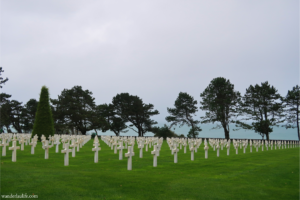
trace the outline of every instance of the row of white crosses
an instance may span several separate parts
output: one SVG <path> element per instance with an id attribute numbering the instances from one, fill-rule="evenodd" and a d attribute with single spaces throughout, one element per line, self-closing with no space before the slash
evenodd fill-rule
<path id="1" fill-rule="evenodd" d="M 58 146 L 61 140 L 64 150 L 60 151 L 65 154 L 64 162 L 66 166 L 69 165 L 69 152 L 72 152 L 72 157 L 75 157 L 75 147 L 77 147 L 77 152 L 90 138 L 90 136 L 80 136 L 58 135 L 50 136 L 48 141 L 43 134 L 41 138 L 45 155 L 45 159 L 49 159 L 49 149 L 56 143 L 56 152 L 58 152 Z M 119 152 L 119 160 L 122 160 L 123 150 L 124 149 L 123 142 L 132 146 L 128 146 L 128 153 L 126 153 L 124 157 L 128 157 L 128 169 L 132 170 L 132 156 L 135 156 L 133 151 L 135 142 L 135 137 L 118 137 L 102 136 L 104 142 L 114 147 L 114 153 L 118 148 Z M 171 152 L 174 156 L 174 163 L 177 163 L 177 154 L 179 150 L 177 148 L 180 144 L 180 150 L 183 144 L 185 149 L 188 142 L 191 153 L 191 160 L 194 160 L 194 154 L 202 143 L 202 139 L 191 139 L 167 138 L 167 141 L 171 150 Z M 8 149 L 13 151 L 12 161 L 16 163 L 16 152 L 19 148 L 16 143 L 19 139 L 21 146 L 21 150 L 24 150 L 24 142 L 27 146 L 28 140 L 28 135 L 30 140 L 30 134 L 24 135 L 18 135 L 7 134 L 9 135 L 1 134 L 2 143 L 1 146 L 3 146 L 2 155 L 6 154 L 6 147 L 11 139 L 13 142 L 13 146 Z M 147 145 L 149 144 L 149 147 L 154 146 L 154 150 L 150 153 L 153 154 L 153 166 L 157 167 L 157 156 L 159 156 L 160 148 L 164 139 L 137 137 L 138 148 L 140 149 L 140 158 L 142 158 L 144 145 L 146 145 L 146 151 L 148 151 Z M 223 146 L 227 145 L 227 155 L 229 155 L 230 145 L 230 141 L 215 139 L 209 139 L 209 143 L 213 148 L 214 150 L 217 149 L 217 155 L 219 158 L 219 149 L 223 150 Z M 248 144 L 248 140 L 233 140 L 233 144 L 236 150 L 236 154 L 238 154 L 238 146 L 244 149 L 244 154 Z M 253 143 L 257 150 L 261 146 L 263 151 L 264 144 L 267 148 L 273 146 L 273 141 L 267 142 L 258 140 L 254 140 Z M 95 152 L 94 162 L 98 162 L 98 151 L 101 150 L 98 138 L 96 136 L 94 143 L 95 148 L 91 149 Z M 286 145 L 293 144 L 293 146 L 300 143 L 297 141 L 287 142 L 275 141 L 275 150 L 276 146 L 281 147 L 281 144 L 286 144 L 283 146 L 287 149 Z M 29 144 L 31 146 L 31 154 L 34 154 L 34 149 L 37 143 L 37 136 L 34 136 Z M 206 160 L 208 157 L 208 144 L 205 138 L 204 146 Z M 250 140 L 250 152 L 252 152 L 252 139 Z M 116 147 L 118 143 L 120 147 Z M 72 151 L 69 147 L 73 147 Z M 186 154 L 186 148 L 184 152 Z"/>
<path id="2" fill-rule="evenodd" d="M 34 154 L 34 150 L 37 144 L 37 140 L 38 138 L 36 134 L 32 139 L 31 137 L 31 143 L 30 140 L 31 134 L 1 134 L 1 138 L 2 142 L 0 146 L 2 146 L 2 156 L 6 156 L 6 146 L 8 146 L 10 141 L 13 141 L 12 147 L 9 147 L 9 150 L 12 150 L 12 162 L 16 162 L 17 158 L 17 150 L 19 149 L 24 150 L 24 144 L 27 145 L 27 144 L 31 145 L 31 154 Z M 69 141 L 72 141 L 72 145 L 70 147 L 74 146 L 75 148 L 75 138 L 77 138 L 77 142 L 81 147 L 87 142 L 88 142 L 91 136 L 75 136 L 61 135 L 63 136 L 58 135 L 50 136 L 48 141 L 44 135 L 42 135 L 41 138 L 42 143 L 42 147 L 45 151 L 45 159 L 49 159 L 49 148 L 53 147 L 54 144 L 57 144 L 56 152 L 58 153 L 58 144 L 60 144 L 59 140 L 62 138 L 62 142 L 65 149 L 61 152 L 67 154 L 65 157 L 65 165 L 68 165 L 68 154 L 66 150 L 69 146 Z M 75 150 L 73 147 L 73 152 L 72 156 L 75 157 Z M 21 146 L 17 146 L 17 140 Z M 57 143 L 53 142 L 56 141 Z"/>
<path id="3" fill-rule="evenodd" d="M 117 148 L 114 148 L 120 151 L 119 152 L 119 160 L 123 160 L 123 149 L 126 149 L 126 145 L 128 150 L 128 152 L 124 154 L 126 155 L 124 156 L 128 158 L 127 168 L 128 170 L 132 170 L 132 156 L 134 156 L 135 155 L 133 150 L 134 148 L 135 142 L 135 138 L 133 137 L 124 137 L 112 136 L 114 137 L 108 136 L 102 136 L 101 138 L 108 146 L 112 147 L 112 146 Z M 153 166 L 156 167 L 157 165 L 157 158 L 159 155 L 160 148 L 163 142 L 163 138 L 158 139 L 157 137 L 149 138 L 141 137 L 137 137 L 136 140 L 139 150 L 139 157 L 143 159 L 143 149 L 146 145 L 146 151 L 148 151 L 148 146 L 149 144 L 149 148 L 154 147 L 154 150 L 150 152 L 153 154 Z M 123 142 L 125 143 L 125 147 L 123 146 Z M 119 147 L 115 147 L 117 146 L 115 145 L 119 144 Z M 127 144 L 129 145 L 131 146 L 127 146 Z M 114 153 L 116 153 L 115 150 Z M 154 144 L 157 143 L 156 145 Z"/>
<path id="4" fill-rule="evenodd" d="M 77 151 L 79 151 L 79 148 L 82 148 L 84 144 L 88 142 L 91 138 L 91 136 L 89 135 L 80 135 L 72 136 L 64 135 L 66 136 L 62 138 L 63 150 L 61 150 L 61 153 L 64 153 L 64 165 L 67 166 L 69 165 L 69 153 L 72 152 L 72 157 L 75 157 L 75 147 L 77 147 Z M 98 163 L 98 150 L 100 150 L 101 149 L 97 147 L 99 146 L 95 146 L 95 153 L 96 155 L 97 153 L 97 159 L 95 155 L 94 161 Z M 69 149 L 70 146 L 73 149 Z M 70 144 L 71 141 L 71 146 Z"/>

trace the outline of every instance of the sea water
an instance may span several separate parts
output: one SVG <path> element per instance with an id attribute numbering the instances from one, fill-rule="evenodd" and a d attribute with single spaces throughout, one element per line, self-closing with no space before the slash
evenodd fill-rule
<path id="1" fill-rule="evenodd" d="M 271 140 L 298 140 L 297 130 L 296 128 L 292 129 L 287 129 L 283 127 L 279 126 L 281 127 L 271 127 L 273 128 L 273 132 L 271 132 L 269 136 Z M 216 126 L 212 124 L 200 124 L 202 131 L 200 131 L 198 137 L 209 138 L 225 138 L 224 128 L 216 129 L 211 129 Z M 252 130 L 248 130 L 242 129 L 235 131 L 233 131 L 233 129 L 237 129 L 234 124 L 230 124 L 229 127 L 230 131 L 229 136 L 230 134 L 230 138 L 243 139 L 262 139 L 262 138 L 259 134 Z M 191 127 L 185 126 L 181 126 L 183 127 L 176 126 L 178 127 L 174 127 L 170 128 L 178 135 L 182 135 L 187 136 L 188 133 Z M 138 133 L 129 128 L 127 133 L 121 133 L 120 136 L 138 136 Z M 112 131 L 108 131 L 104 132 L 98 131 L 98 135 L 110 135 L 115 136 L 115 135 Z M 148 132 L 143 136 L 154 136 L 154 134 L 150 132 Z M 163 127 L 164 123 L 159 123 L 155 126 Z M 266 137 L 263 138 L 266 139 Z"/>

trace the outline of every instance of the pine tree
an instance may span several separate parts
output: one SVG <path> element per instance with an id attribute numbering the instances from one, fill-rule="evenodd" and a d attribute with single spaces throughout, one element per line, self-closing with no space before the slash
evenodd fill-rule
<path id="1" fill-rule="evenodd" d="M 226 139 L 228 140 L 230 137 L 229 133 L 231 132 L 229 127 L 230 123 L 236 123 L 235 119 L 238 114 L 238 104 L 241 99 L 240 93 L 234 90 L 234 85 L 228 80 L 222 77 L 218 77 L 213 79 L 207 87 L 199 96 L 202 97 L 202 101 L 200 103 L 203 105 L 199 108 L 206 112 L 204 117 L 201 117 L 202 120 L 201 123 L 213 123 L 217 122 L 218 124 L 213 129 L 217 128 L 221 128 L 223 127 Z"/>
<path id="2" fill-rule="evenodd" d="M 51 110 L 49 99 L 49 92 L 47 87 L 45 86 L 43 86 L 41 90 L 40 97 L 38 105 L 34 123 L 32 134 L 32 138 L 36 133 L 37 135 L 39 140 L 41 140 L 41 136 L 43 135 L 47 138 L 49 138 L 50 134 L 52 137 L 54 134 L 54 123 Z"/>

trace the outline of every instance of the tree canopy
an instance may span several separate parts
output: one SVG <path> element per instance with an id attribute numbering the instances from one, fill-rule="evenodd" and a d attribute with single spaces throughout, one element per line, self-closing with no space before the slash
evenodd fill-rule
<path id="1" fill-rule="evenodd" d="M 2 88 L 2 84 L 6 84 L 4 83 L 8 81 L 8 78 L 3 79 L 3 78 L 1 74 L 1 73 L 5 71 L 1 68 L 3 67 L 0 67 L 0 84 L 0 88 Z"/>
<path id="2" fill-rule="evenodd" d="M 131 123 L 128 127 L 130 128 L 141 136 L 145 136 L 144 135 L 146 132 L 151 131 L 151 127 L 155 124 L 157 124 L 158 123 L 149 117 L 159 114 L 158 110 L 153 110 L 154 108 L 153 104 L 146 104 L 137 96 L 130 95 L 129 93 L 120 93 L 122 94 L 118 94 L 114 97 L 113 98 L 112 103 L 115 109 L 116 115 L 117 115 L 125 121 Z M 137 128 L 135 130 L 133 126 Z"/>
<path id="3" fill-rule="evenodd" d="M 217 122 L 221 123 L 214 128 L 221 128 L 223 127 L 226 139 L 230 138 L 229 132 L 230 134 L 229 123 L 235 123 L 235 118 L 238 114 L 237 107 L 238 109 L 238 102 L 240 101 L 241 97 L 239 92 L 234 90 L 234 85 L 230 83 L 230 81 L 222 77 L 218 77 L 213 79 L 208 86 L 199 96 L 202 97 L 202 101 L 200 103 L 203 105 L 199 108 L 205 111 L 207 111 L 204 117 L 201 117 L 202 120 L 201 123 L 213 123 Z"/>
<path id="4" fill-rule="evenodd" d="M 186 93 L 180 92 L 174 104 L 175 108 L 167 108 L 167 110 L 170 115 L 165 118 L 167 122 L 170 122 L 171 124 L 169 128 L 170 130 L 172 126 L 174 126 L 179 125 L 180 127 L 184 125 L 191 127 L 191 129 L 189 133 L 191 137 L 195 138 L 198 134 L 199 136 L 199 131 L 201 131 L 201 128 L 197 126 L 200 122 L 200 121 L 193 119 L 193 115 L 196 116 L 195 114 L 198 110 L 197 106 L 197 102 L 193 97 Z"/>
<path id="5" fill-rule="evenodd" d="M 266 136 L 267 140 L 269 140 L 269 134 L 273 131 L 272 126 L 278 126 L 278 124 L 283 122 L 282 118 L 283 116 L 283 109 L 282 102 L 279 102 L 282 98 L 275 87 L 269 85 L 268 80 L 260 85 L 256 84 L 255 86 L 250 85 L 246 90 L 246 94 L 242 97 L 242 101 L 240 104 L 240 114 L 246 117 L 238 121 L 237 127 L 241 127 L 245 129 L 251 129 L 258 133 L 263 137 Z M 248 121 L 253 121 L 252 124 L 249 124 Z M 247 121 L 246 123 L 242 121 Z"/>
<path id="6" fill-rule="evenodd" d="M 96 107 L 96 111 L 98 115 L 98 116 L 102 116 L 106 123 L 102 123 L 104 124 L 102 131 L 104 132 L 107 130 L 109 130 L 113 132 L 118 136 L 121 134 L 119 133 L 124 133 L 128 132 L 128 130 L 124 130 L 127 128 L 126 121 L 122 118 L 117 115 L 115 111 L 115 108 L 113 104 L 103 104 Z"/>
<path id="7" fill-rule="evenodd" d="M 26 116 L 24 120 L 24 132 L 31 132 L 33 128 L 36 112 L 37 112 L 38 102 L 36 99 L 30 99 L 25 105 L 24 107 L 26 112 Z"/>
<path id="8" fill-rule="evenodd" d="M 151 132 L 155 133 L 154 134 L 154 137 L 163 137 L 165 141 L 167 137 L 178 137 L 177 133 L 176 135 L 173 131 L 171 131 L 169 127 L 166 124 L 162 127 L 158 127 L 156 126 L 152 127 Z"/>
<path id="9" fill-rule="evenodd" d="M 87 131 L 98 129 L 101 129 L 102 125 L 101 121 L 99 119 L 96 114 L 95 109 L 96 106 L 94 100 L 95 98 L 91 97 L 92 93 L 88 90 L 83 90 L 81 86 L 75 86 L 71 89 L 64 89 L 57 99 L 51 99 L 53 106 L 54 113 L 57 118 L 57 127 L 63 129 L 64 125 L 72 129 L 73 127 L 80 131 L 84 136 Z"/>
<path id="10" fill-rule="evenodd" d="M 39 140 L 41 140 L 41 136 L 43 135 L 47 138 L 54 135 L 54 125 L 51 108 L 50 105 L 48 88 L 44 85 L 41 90 L 40 97 L 37 108 L 37 110 L 33 127 L 32 136 L 32 138 L 35 134 L 37 135 Z"/>
<path id="11" fill-rule="evenodd" d="M 300 140 L 299 126 L 299 122 L 300 104 L 300 88 L 297 84 L 292 90 L 288 90 L 288 92 L 285 98 L 283 98 L 284 106 L 286 108 L 285 111 L 285 119 L 286 123 L 284 126 L 284 127 L 289 128 L 297 128 L 298 138 Z"/>

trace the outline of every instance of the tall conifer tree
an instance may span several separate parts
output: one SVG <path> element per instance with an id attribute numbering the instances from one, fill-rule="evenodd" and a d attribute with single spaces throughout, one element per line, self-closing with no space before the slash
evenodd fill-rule
<path id="1" fill-rule="evenodd" d="M 43 135 L 48 139 L 50 135 L 53 136 L 54 134 L 54 124 L 53 120 L 52 113 L 49 100 L 49 92 L 47 87 L 45 86 L 43 86 L 41 90 L 40 97 L 38 105 L 34 123 L 32 134 L 32 138 L 36 133 L 38 135 L 38 139 L 41 140 L 41 136 Z"/>

